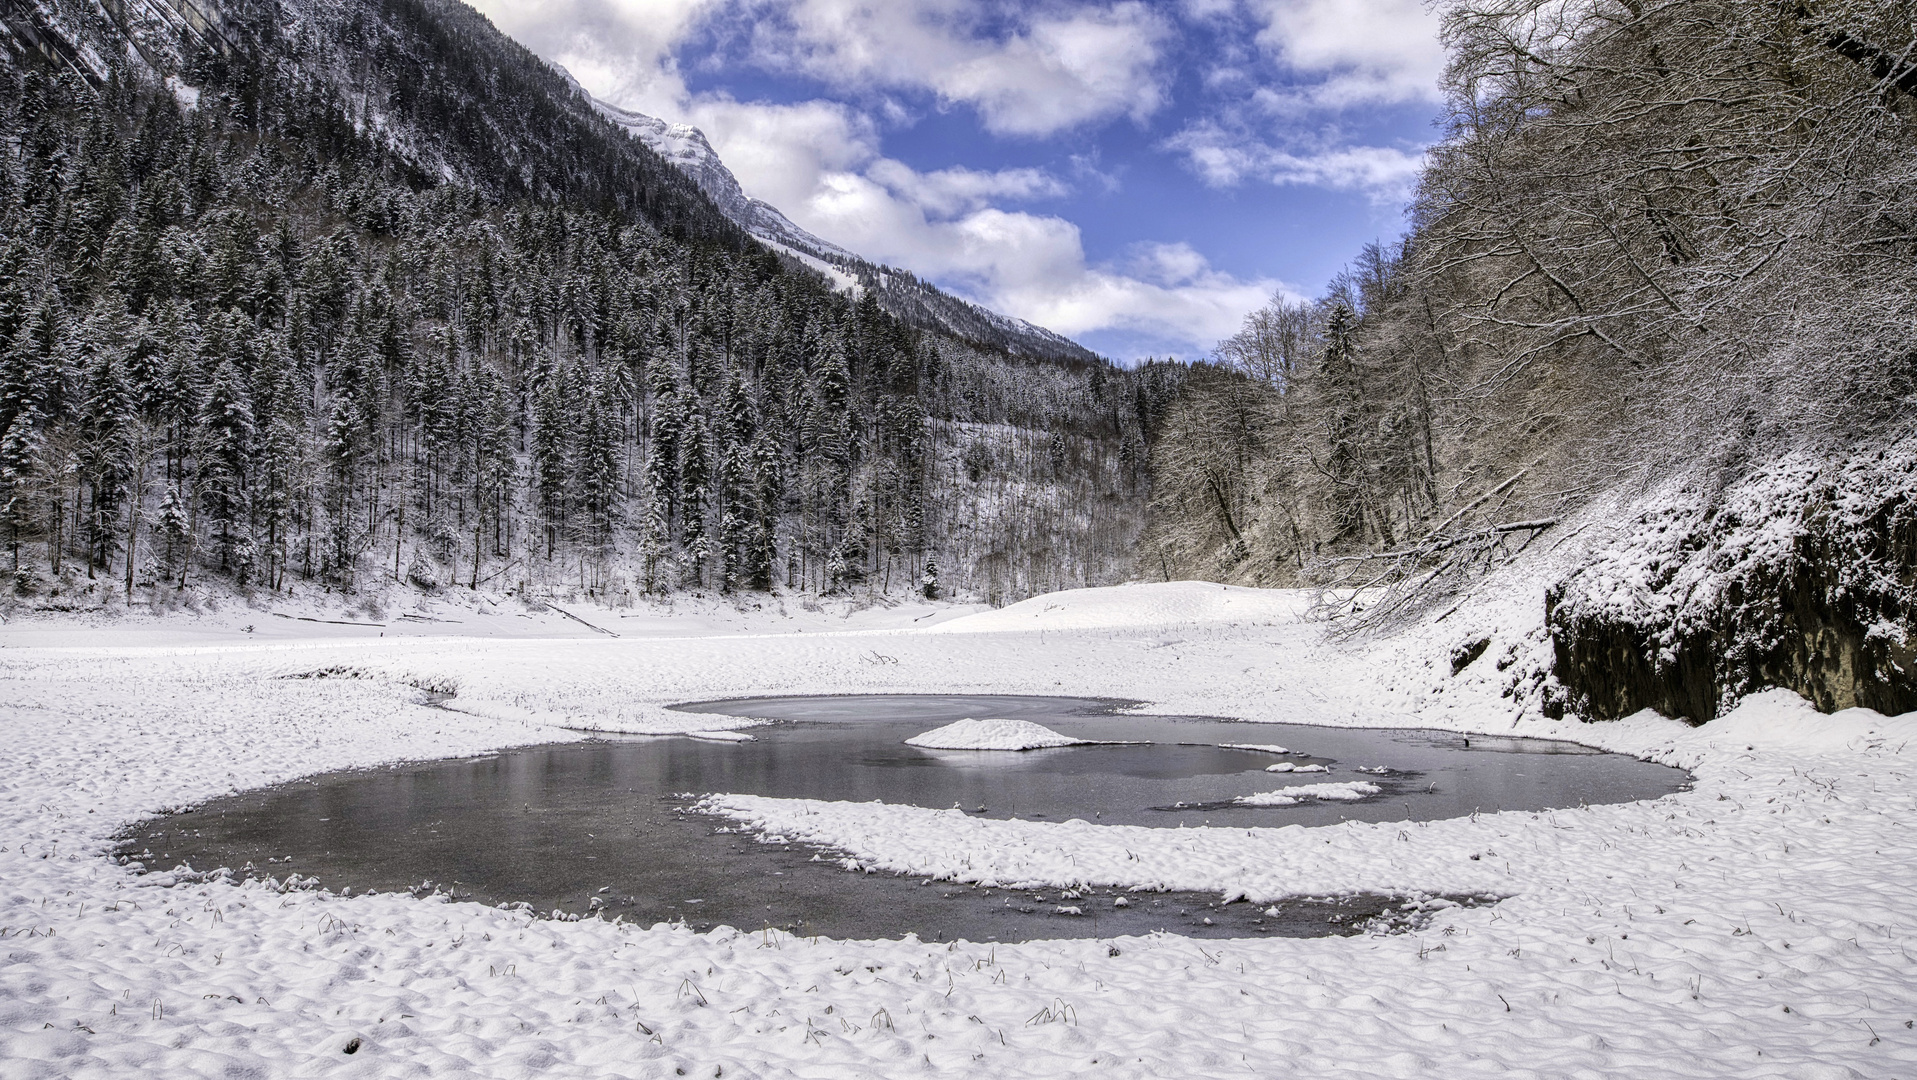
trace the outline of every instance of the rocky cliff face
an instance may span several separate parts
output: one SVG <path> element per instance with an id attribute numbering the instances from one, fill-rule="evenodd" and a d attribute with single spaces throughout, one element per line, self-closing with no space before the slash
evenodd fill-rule
<path id="1" fill-rule="evenodd" d="M 1549 590 L 1546 600 L 1559 691 L 1548 705 L 1592 719 L 1612 719 L 1647 707 L 1702 723 L 1751 691 L 1772 686 L 1795 690 L 1826 712 L 1860 705 L 1893 714 L 1917 709 L 1917 503 L 1917 442 L 1907 441 L 1834 464 L 1795 454 L 1717 494 L 1679 484 L 1664 492 L 1626 528 L 1625 542 L 1592 559 Z"/>

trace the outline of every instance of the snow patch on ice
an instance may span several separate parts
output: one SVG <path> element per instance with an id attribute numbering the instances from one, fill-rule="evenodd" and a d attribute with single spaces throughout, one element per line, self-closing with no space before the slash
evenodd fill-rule
<path id="1" fill-rule="evenodd" d="M 1084 744 L 1086 740 L 1069 737 L 1038 724 L 1023 720 L 990 718 L 986 719 L 966 718 L 906 740 L 907 745 L 930 749 L 965 750 L 996 750 L 1019 751 Z"/>
<path id="2" fill-rule="evenodd" d="M 1233 802 L 1248 806 L 1278 806 L 1293 805 L 1307 798 L 1337 801 L 1357 801 L 1379 793 L 1382 789 L 1377 784 L 1361 781 L 1348 781 L 1292 786 L 1272 791 L 1239 797 Z"/>
<path id="3" fill-rule="evenodd" d="M 1283 755 L 1291 753 L 1290 749 L 1274 744 L 1231 743 L 1233 744 L 1221 744 L 1221 748 L 1260 752 Z"/>

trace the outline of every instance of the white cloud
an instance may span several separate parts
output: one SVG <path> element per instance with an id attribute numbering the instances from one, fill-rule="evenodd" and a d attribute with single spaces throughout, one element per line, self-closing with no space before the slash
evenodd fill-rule
<path id="1" fill-rule="evenodd" d="M 705 19 L 725 6 L 728 0 L 470 0 L 475 8 L 492 20 L 499 29 L 543 57 L 562 64 L 596 95 L 637 109 L 660 108 L 685 96 L 672 52 Z"/>
<path id="2" fill-rule="evenodd" d="M 815 201 L 811 209 L 822 214 L 820 224 L 864 225 L 860 249 L 958 286 L 963 293 L 989 306 L 1069 335 L 1116 330 L 1131 331 L 1196 352 L 1237 329 L 1244 315 L 1264 302 L 1278 284 L 1268 279 L 1243 280 L 1212 268 L 1198 252 L 1183 244 L 1143 245 L 1121 264 L 1093 265 L 1086 259 L 1079 227 L 1059 217 L 984 208 L 950 221 L 924 221 L 903 204 L 881 205 L 855 181 L 837 185 L 831 197 Z"/>
<path id="3" fill-rule="evenodd" d="M 1044 170 L 1029 168 L 983 171 L 960 167 L 920 173 L 897 161 L 881 158 L 866 169 L 865 176 L 884 186 L 896 196 L 917 205 L 931 215 L 949 217 L 979 209 L 999 200 L 1026 201 L 1064 196 L 1071 190 L 1068 186 Z"/>
<path id="4" fill-rule="evenodd" d="M 1358 109 L 1437 102 L 1446 56 L 1439 37 L 1439 18 L 1424 0 L 1243 0 L 1228 9 L 1226 0 L 1204 0 L 1202 14 L 1222 27 L 1254 25 L 1252 51 L 1229 50 L 1204 72 L 1204 85 L 1225 102 L 1159 145 L 1184 156 L 1186 165 L 1211 187 L 1230 187 L 1249 181 L 1363 192 L 1379 204 L 1402 203 L 1411 193 L 1424 159 L 1423 147 L 1354 144 L 1345 130 L 1347 118 Z"/>
<path id="5" fill-rule="evenodd" d="M 1198 124 L 1167 140 L 1166 147 L 1185 153 L 1189 165 L 1211 186 L 1230 187 L 1250 179 L 1281 185 L 1302 185 L 1363 192 L 1379 203 L 1401 203 L 1409 197 L 1424 162 L 1424 151 L 1393 147 L 1334 145 L 1302 150 L 1285 150 L 1215 125 Z"/>
<path id="6" fill-rule="evenodd" d="M 1262 304 L 1278 285 L 1269 279 L 1246 281 L 1213 269 L 1198 252 L 1183 244 L 1141 245 L 1128 260 L 1112 265 L 1088 264 L 1078 227 L 1060 218 L 985 209 L 953 222 L 935 223 L 910 238 L 915 250 L 899 253 L 927 263 L 943 263 L 944 277 L 971 285 L 966 291 L 985 304 L 1068 335 L 1120 330 L 1170 343 L 1194 353 L 1237 330 L 1245 314 Z"/>
<path id="7" fill-rule="evenodd" d="M 1008 305 L 1017 304 L 1024 317 L 1071 335 L 1120 329 L 1194 353 L 1238 330 L 1245 315 L 1265 302 L 1281 285 L 1270 279 L 1245 280 L 1213 269 L 1200 253 L 1183 244 L 1143 244 L 1126 263 L 1115 266 L 1085 266 L 1074 235 L 1075 273 L 1057 274 L 1041 279 L 1003 283 L 998 291 Z"/>
<path id="8" fill-rule="evenodd" d="M 1402 202 L 1407 198 L 1424 165 L 1425 154 L 1391 147 L 1348 146 L 1305 155 L 1273 151 L 1266 155 L 1263 163 L 1270 181 L 1279 184 L 1299 184 L 1366 191 L 1379 201 Z"/>
<path id="9" fill-rule="evenodd" d="M 739 102 L 728 97 L 710 95 L 682 102 L 667 118 L 699 126 L 748 193 L 787 210 L 813 195 L 826 175 L 861 171 L 877 159 L 879 138 L 876 126 L 864 115 L 842 103 L 820 100 L 781 104 Z"/>
<path id="10" fill-rule="evenodd" d="M 799 71 L 841 90 L 905 90 L 930 92 L 945 104 L 975 108 L 987 129 L 1001 135 L 1044 136 L 1123 115 L 1142 122 L 1166 104 L 1163 52 L 1174 26 L 1148 4 L 1133 0 L 1025 14 L 969 0 L 476 0 L 474 5 L 513 38 L 571 70 L 595 94 L 639 110 L 661 111 L 686 94 L 672 51 L 698 30 L 739 31 L 749 39 L 754 61 L 769 67 Z"/>
<path id="11" fill-rule="evenodd" d="M 1062 14 L 1016 19 L 1005 29 L 986 26 L 987 6 L 962 0 L 786 0 L 764 5 L 773 16 L 758 18 L 752 37 L 757 60 L 771 66 L 796 69 L 842 89 L 891 88 L 928 90 L 947 103 L 975 107 L 987 129 L 1000 134 L 1042 136 L 1122 115 L 1141 121 L 1157 111 L 1165 100 L 1160 64 L 1163 43 L 1171 36 L 1171 25 L 1145 4 L 1131 0 L 1103 7 L 1084 7 Z"/>
<path id="12" fill-rule="evenodd" d="M 1108 194 L 1116 193 L 1121 189 L 1120 170 L 1107 171 L 1099 167 L 1101 155 L 1095 148 L 1088 153 L 1070 155 L 1069 162 L 1074 179 L 1078 181 L 1082 188 L 1089 188 Z"/>
<path id="13" fill-rule="evenodd" d="M 1421 0 L 1251 0 L 1252 13 L 1262 24 L 1255 40 L 1287 69 L 1312 80 L 1277 96 L 1328 109 L 1367 104 L 1437 100 L 1437 85 L 1445 64 L 1445 52 L 1439 40 L 1439 17 Z"/>

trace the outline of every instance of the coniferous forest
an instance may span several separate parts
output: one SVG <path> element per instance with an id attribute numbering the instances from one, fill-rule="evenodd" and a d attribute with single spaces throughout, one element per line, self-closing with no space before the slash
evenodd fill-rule
<path id="1" fill-rule="evenodd" d="M 207 582 L 249 590 L 435 588 L 581 593 L 612 602 L 679 590 L 948 594 L 998 601 L 1124 577 L 1143 517 L 1149 432 L 1182 380 L 1182 368 L 1023 360 L 917 330 L 754 244 L 666 162 L 598 117 L 555 73 L 463 6 L 426 0 L 338 5 L 230 4 L 210 27 L 173 17 L 193 6 L 64 4 L 40 9 L 39 35 L 63 47 L 11 56 L 0 70 L 0 536 L 14 591 L 156 601 Z"/>

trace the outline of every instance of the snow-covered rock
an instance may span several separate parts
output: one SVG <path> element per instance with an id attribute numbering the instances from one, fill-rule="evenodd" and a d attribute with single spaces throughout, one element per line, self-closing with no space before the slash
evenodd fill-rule
<path id="1" fill-rule="evenodd" d="M 1753 470 L 1726 489 L 1706 475 L 1674 476 L 1594 542 L 1581 562 L 1547 591 L 1547 620 L 1555 652 L 1553 675 L 1566 691 L 1549 704 L 1594 719 L 1614 719 L 1647 707 L 1701 723 L 1723 713 L 1740 698 L 1770 685 L 1799 691 L 1827 712 L 1861 705 L 1895 713 L 1917 708 L 1917 622 L 1911 614 L 1917 595 L 1917 511 L 1908 495 L 1917 466 L 1917 440 L 1906 439 L 1837 460 L 1802 450 Z"/>

